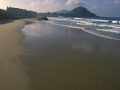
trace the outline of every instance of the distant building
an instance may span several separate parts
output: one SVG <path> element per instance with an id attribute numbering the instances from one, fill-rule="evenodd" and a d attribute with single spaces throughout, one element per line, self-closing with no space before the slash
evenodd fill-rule
<path id="1" fill-rule="evenodd" d="M 3 16 L 3 9 L 0 9 L 0 18 L 4 17 Z"/>
<path id="2" fill-rule="evenodd" d="M 13 15 L 15 17 L 36 17 L 37 16 L 37 12 L 31 11 L 30 9 L 30 11 L 23 9 L 15 8 L 11 7 L 7 7 L 7 13 Z"/>
<path id="3" fill-rule="evenodd" d="M 0 19 L 4 19 L 7 15 L 7 11 L 2 9 L 0 9 Z"/>
<path id="4" fill-rule="evenodd" d="M 31 11 L 27 10 L 18 8 L 8 7 L 7 6 L 7 10 L 0 9 L 0 20 L 14 18 L 14 17 L 17 18 L 15 17 L 20 18 L 26 18 L 29 17 L 27 18 L 32 17 L 37 17 L 37 12 L 32 11 L 30 10 Z"/>

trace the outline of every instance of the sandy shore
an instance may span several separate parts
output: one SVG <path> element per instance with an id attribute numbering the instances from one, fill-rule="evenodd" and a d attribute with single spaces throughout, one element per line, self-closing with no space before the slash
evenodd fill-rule
<path id="1" fill-rule="evenodd" d="M 120 90 L 120 72 L 119 74 L 120 68 L 120 41 L 111 40 L 96 36 L 85 32 L 79 29 L 77 29 L 62 27 L 58 25 L 54 25 L 50 23 L 42 22 L 37 22 L 34 24 L 28 25 L 23 29 L 22 29 L 25 25 L 26 18 L 21 20 L 8 21 L 0 22 L 0 90 Z M 25 38 L 22 33 L 22 31 L 25 35 Z M 25 43 L 23 43 L 22 43 L 23 39 Z M 26 43 L 30 45 L 25 45 Z M 66 32 L 67 29 L 67 34 Z"/>
<path id="2" fill-rule="evenodd" d="M 21 30 L 25 25 L 25 20 L 27 19 L 20 19 L 22 20 L 5 21 L 0 21 L 0 90 L 28 90 L 28 79 L 25 73 L 25 70 L 23 70 L 23 66 L 21 60 L 20 61 L 19 56 L 23 55 L 25 51 L 23 43 L 21 43 L 23 38 L 24 38 L 24 36 L 21 31 Z"/>

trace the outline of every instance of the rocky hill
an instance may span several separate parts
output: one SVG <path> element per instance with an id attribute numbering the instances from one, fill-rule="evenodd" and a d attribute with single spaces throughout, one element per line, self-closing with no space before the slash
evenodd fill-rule
<path id="1" fill-rule="evenodd" d="M 71 13 L 76 17 L 96 17 L 98 15 L 96 15 L 93 13 L 92 13 L 85 8 L 81 6 L 76 8 L 75 8 L 69 12 Z"/>
<path id="2" fill-rule="evenodd" d="M 62 10 L 58 12 L 50 13 L 39 13 L 38 16 L 45 16 L 56 17 L 60 16 L 67 17 L 97 17 L 97 15 L 96 15 L 93 13 L 92 13 L 84 7 L 80 6 L 81 7 L 74 8 L 74 9 L 70 11 L 66 10 Z"/>

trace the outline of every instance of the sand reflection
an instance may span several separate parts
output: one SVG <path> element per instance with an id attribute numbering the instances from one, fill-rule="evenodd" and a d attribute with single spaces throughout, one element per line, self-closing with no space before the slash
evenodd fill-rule
<path id="1" fill-rule="evenodd" d="M 37 38 L 44 36 L 42 35 L 52 34 L 53 32 L 53 30 L 45 30 L 44 27 L 47 27 L 45 23 L 44 25 L 45 22 L 42 23 L 43 26 L 38 25 L 41 24 L 39 22 L 31 25 L 27 25 L 24 29 L 25 35 L 28 37 L 34 37 L 32 38 L 39 37 Z"/>

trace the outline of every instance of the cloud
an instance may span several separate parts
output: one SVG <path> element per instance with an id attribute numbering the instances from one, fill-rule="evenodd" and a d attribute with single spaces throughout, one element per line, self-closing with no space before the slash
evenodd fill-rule
<path id="1" fill-rule="evenodd" d="M 92 6 L 93 11 L 94 9 L 98 9 L 98 7 L 99 6 L 96 5 Z"/>
<path id="2" fill-rule="evenodd" d="M 40 6 L 45 8 L 43 10 L 47 11 L 45 10 L 50 11 L 55 11 L 61 8 L 61 6 L 59 2 L 55 2 L 54 0 L 45 0 L 42 2 L 42 6 Z"/>
<path id="3" fill-rule="evenodd" d="M 40 3 L 40 1 L 35 1 L 37 2 L 32 2 L 31 1 L 30 6 L 36 5 L 39 5 Z"/>
<path id="4" fill-rule="evenodd" d="M 119 12 L 120 6 L 120 0 L 115 0 L 109 1 L 105 3 L 104 2 L 101 4 L 98 3 L 93 5 L 93 2 L 91 5 L 89 1 L 89 3 L 87 3 L 87 0 L 86 1 L 85 3 L 85 0 L 64 0 L 64 3 L 60 3 L 60 0 L 0 0 L 0 6 L 1 6 L 0 8 L 5 9 L 6 9 L 7 6 L 11 6 L 13 7 L 25 9 L 39 12 L 52 12 L 64 9 L 68 10 L 72 10 L 74 8 L 78 6 L 83 6 L 85 7 L 92 12 L 99 16 L 105 16 L 116 17 L 120 17 L 120 10 Z"/>
<path id="5" fill-rule="evenodd" d="M 116 4 L 120 4 L 120 0 L 115 0 L 114 3 Z"/>
<path id="6" fill-rule="evenodd" d="M 54 0 L 46 0 L 41 4 L 45 5 L 49 5 L 54 3 Z"/>
<path id="7" fill-rule="evenodd" d="M 86 3 L 82 0 L 68 0 L 65 4 L 65 5 L 69 6 L 78 5 L 82 5 Z"/>
<path id="8" fill-rule="evenodd" d="M 61 5 L 58 1 L 54 0 L 0 0 L 0 4 L 1 8 L 0 6 L 1 9 L 6 9 L 7 6 L 18 8 L 20 8 L 34 11 L 41 12 L 52 12 L 56 11 L 61 10 L 63 6 L 61 6 Z"/>
<path id="9" fill-rule="evenodd" d="M 53 0 L 46 0 L 43 2 L 42 3 L 43 6 L 47 6 L 54 7 L 54 8 L 60 6 L 60 3 L 56 2 Z"/>
<path id="10" fill-rule="evenodd" d="M 30 10 L 35 10 L 39 12 L 52 12 L 58 10 L 62 9 L 61 8 L 61 7 L 60 3 L 55 1 L 56 0 L 45 0 L 42 2 L 38 1 L 32 2 L 28 5 L 28 8 L 32 9 Z"/>
<path id="11" fill-rule="evenodd" d="M 108 17 L 120 17 L 120 11 L 119 13 L 120 5 L 120 0 L 114 0 L 111 2 L 105 3 L 91 6 L 90 5 L 88 9 L 91 10 L 91 11 L 99 16 Z"/>

